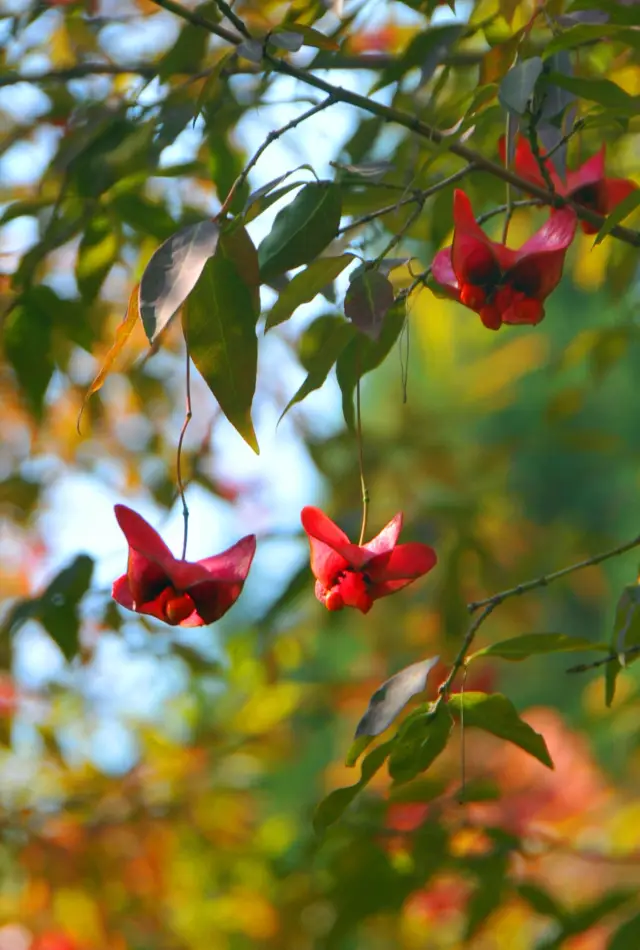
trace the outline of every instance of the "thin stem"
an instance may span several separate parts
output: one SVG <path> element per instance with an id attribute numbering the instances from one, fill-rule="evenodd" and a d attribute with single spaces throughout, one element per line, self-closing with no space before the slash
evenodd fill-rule
<path id="1" fill-rule="evenodd" d="M 245 24 L 239 16 L 235 13 L 230 5 L 224 0 L 214 0 L 217 6 L 221 12 L 234 26 L 238 31 L 246 37 L 250 39 L 250 34 Z"/>
<path id="2" fill-rule="evenodd" d="M 536 118 L 532 115 L 529 121 L 527 130 L 532 152 L 546 186 L 550 192 L 555 193 L 555 188 L 547 162 L 547 159 L 542 156 L 538 139 L 536 124 Z"/>
<path id="3" fill-rule="evenodd" d="M 459 141 L 449 141 L 449 136 L 413 115 L 383 104 L 372 98 L 361 95 L 343 87 L 336 86 L 304 68 L 298 67 L 266 50 L 263 59 L 274 72 L 291 77 L 323 91 L 334 100 L 353 106 L 390 123 L 403 127 L 428 141 L 434 146 L 443 145 L 451 153 L 491 175 L 516 187 L 533 196 L 543 203 L 556 207 L 569 206 L 579 219 L 585 221 L 600 229 L 605 220 L 603 216 L 573 201 L 567 197 L 556 194 L 532 182 L 528 181 Z M 189 22 L 207 29 L 236 46 L 240 44 L 241 38 L 220 26 L 209 22 L 173 0 L 152 0 L 159 6 Z M 640 247 L 640 232 L 616 224 L 609 234 L 635 247 Z"/>
<path id="4" fill-rule="evenodd" d="M 511 218 L 513 214 L 513 196 L 510 182 L 506 182 L 506 212 L 503 227 L 502 240 L 502 244 L 506 245 Z M 506 117 L 505 154 L 505 168 L 508 169 L 510 165 L 510 151 L 512 136 L 512 131 L 513 119 L 512 114 L 508 111 Z"/>
<path id="5" fill-rule="evenodd" d="M 628 648 L 620 653 L 612 653 L 602 658 L 587 664 L 580 664 L 567 669 L 566 673 L 572 674 L 585 672 L 620 659 L 620 655 L 626 659 L 640 653 L 640 645 L 636 645 Z"/>
<path id="6" fill-rule="evenodd" d="M 640 534 L 634 538 L 610 550 L 598 554 L 552 573 L 544 575 L 493 595 L 488 598 L 470 603 L 466 606 L 471 614 L 481 608 L 489 606 L 495 607 L 511 597 L 520 595 L 540 587 L 544 587 L 559 579 L 584 568 L 596 565 L 616 556 L 623 554 L 640 545 Z"/>
<path id="7" fill-rule="evenodd" d="M 335 102 L 331 94 L 327 99 L 298 116 L 281 128 L 269 133 L 261 145 L 232 185 L 218 213 L 217 218 L 222 218 L 227 212 L 235 195 L 245 182 L 249 174 L 269 146 L 283 135 L 303 122 L 327 108 Z"/>
<path id="8" fill-rule="evenodd" d="M 480 627 L 491 613 L 497 607 L 499 602 L 490 601 L 486 605 L 483 610 L 472 622 L 468 630 L 458 653 L 446 678 L 439 688 L 439 696 L 438 703 L 442 701 L 443 697 L 447 696 L 453 682 L 458 672 L 464 665 L 466 655 L 474 640 L 476 634 Z"/>
<path id="9" fill-rule="evenodd" d="M 369 495 L 365 480 L 363 450 L 363 441 L 361 415 L 361 400 L 359 366 L 359 361 L 358 359 L 356 391 L 356 434 L 358 450 L 358 458 L 362 504 L 362 517 L 360 534 L 358 544 L 363 546 L 367 525 L 368 512 L 369 502 Z"/>
<path id="10" fill-rule="evenodd" d="M 182 454 L 183 444 L 187 428 L 192 418 L 190 364 L 190 356 L 188 344 L 185 336 L 186 356 L 186 408 L 185 415 L 178 442 L 177 453 L 177 479 L 179 492 L 182 503 L 184 527 L 182 554 L 182 560 L 186 559 L 186 554 L 188 534 L 189 510 L 187 504 L 185 494 L 185 487 L 182 472 Z"/>

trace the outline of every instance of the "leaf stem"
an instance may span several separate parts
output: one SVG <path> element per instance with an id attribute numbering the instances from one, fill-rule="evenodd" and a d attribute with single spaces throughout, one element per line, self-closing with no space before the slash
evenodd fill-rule
<path id="1" fill-rule="evenodd" d="M 187 428 L 192 418 L 191 392 L 190 359 L 189 347 L 185 336 L 186 358 L 186 406 L 185 415 L 178 442 L 177 453 L 177 479 L 179 492 L 182 503 L 184 526 L 182 554 L 181 557 L 185 561 L 188 536 L 189 509 L 186 501 L 185 492 L 185 488 L 182 471 L 182 456 L 183 444 Z"/>
<path id="2" fill-rule="evenodd" d="M 369 499 L 369 495 L 365 480 L 363 450 L 363 441 L 361 415 L 361 387 L 359 358 L 357 364 L 356 399 L 356 435 L 358 451 L 358 460 L 361 490 L 362 508 L 362 517 L 360 533 L 358 545 L 363 545 L 367 526 Z"/>
<path id="3" fill-rule="evenodd" d="M 611 549 L 559 570 L 525 582 L 514 587 L 495 594 L 487 598 L 467 604 L 468 612 L 473 613 L 479 609 L 491 606 L 495 607 L 511 597 L 523 594 L 540 587 L 544 587 L 559 579 L 584 568 L 596 565 L 616 556 L 623 554 L 640 545 L 640 534 L 634 538 Z"/>
<path id="4" fill-rule="evenodd" d="M 580 664 L 567 669 L 565 672 L 570 674 L 586 672 L 590 670 L 620 659 L 621 656 L 625 658 L 637 655 L 640 651 L 640 645 L 636 645 L 626 649 L 620 653 L 612 653 L 602 658 L 587 664 Z"/>
<path id="5" fill-rule="evenodd" d="M 511 218 L 513 214 L 513 198 L 511 184 L 507 181 L 505 185 L 506 191 L 506 210 L 502 235 L 502 244 L 506 245 Z M 513 119 L 511 112 L 507 111 L 506 119 L 505 140 L 505 168 L 508 170 L 511 163 L 511 155 L 510 155 L 512 135 Z"/>

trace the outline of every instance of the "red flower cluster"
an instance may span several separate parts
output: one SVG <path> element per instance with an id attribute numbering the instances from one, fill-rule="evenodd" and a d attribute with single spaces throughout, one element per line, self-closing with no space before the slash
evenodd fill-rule
<path id="1" fill-rule="evenodd" d="M 569 209 L 552 210 L 548 222 L 517 251 L 491 240 L 476 222 L 469 198 L 463 191 L 454 191 L 454 233 L 452 246 L 439 251 L 432 264 L 433 276 L 449 296 L 478 313 L 484 325 L 495 331 L 504 324 L 538 324 L 544 317 L 543 302 L 560 281 L 565 255 L 575 233 L 576 215 Z"/>
<path id="2" fill-rule="evenodd" d="M 605 144 L 602 149 L 574 171 L 568 171 L 565 182 L 558 175 L 550 158 L 544 159 L 545 151 L 540 151 L 556 194 L 572 199 L 576 203 L 601 215 L 606 216 L 638 186 L 632 181 L 627 179 L 607 178 L 605 171 Z M 514 170 L 521 177 L 541 187 L 547 186 L 529 142 L 524 136 L 518 136 L 514 156 Z M 581 226 L 586 234 L 595 234 L 599 228 L 582 220 Z M 502 136 L 498 144 L 500 155 L 504 163 L 506 151 L 505 137 Z"/>
<path id="3" fill-rule="evenodd" d="M 367 614 L 375 600 L 393 593 L 429 572 L 437 562 L 436 552 L 425 544 L 416 542 L 396 545 L 402 527 L 403 515 L 399 512 L 377 536 L 365 545 L 352 544 L 346 535 L 329 517 L 316 507 L 304 507 L 301 514 L 302 525 L 309 539 L 312 571 L 316 579 L 315 593 L 318 599 L 331 611 L 339 610 L 346 606 L 353 607 Z"/>
<path id="4" fill-rule="evenodd" d="M 115 512 L 118 523 L 130 545 L 127 572 L 113 583 L 112 596 L 119 604 L 135 612 L 152 616 L 173 626 L 193 627 L 210 624 L 224 615 L 239 597 L 255 553 L 256 539 L 254 535 L 245 536 L 233 546 L 220 554 L 193 563 L 176 559 L 155 530 L 138 513 L 123 505 L 115 505 Z"/>

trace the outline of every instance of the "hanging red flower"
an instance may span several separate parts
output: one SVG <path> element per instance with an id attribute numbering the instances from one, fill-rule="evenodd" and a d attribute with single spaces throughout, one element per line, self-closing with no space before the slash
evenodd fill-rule
<path id="1" fill-rule="evenodd" d="M 319 508 L 307 506 L 301 511 L 301 521 L 310 543 L 311 569 L 316 579 L 315 592 L 318 599 L 331 611 L 339 610 L 346 606 L 355 607 L 365 614 L 370 610 L 375 600 L 393 593 L 429 572 L 436 565 L 437 557 L 435 551 L 425 544 L 416 542 L 396 545 L 402 527 L 403 513 L 398 513 L 374 539 L 363 546 L 351 543 L 345 533 Z"/>
<path id="2" fill-rule="evenodd" d="M 616 206 L 638 187 L 631 179 L 606 178 L 605 165 L 606 146 L 604 144 L 601 149 L 577 169 L 568 173 L 564 182 L 554 168 L 552 159 L 544 159 L 545 151 L 541 148 L 541 153 L 556 193 L 572 200 L 576 203 L 603 216 L 610 214 Z M 547 186 L 528 139 L 520 135 L 517 137 L 514 158 L 514 171 L 521 177 L 541 187 Z M 588 234 L 597 234 L 598 227 L 581 220 L 582 230 Z M 505 160 L 505 137 L 501 136 L 498 143 L 499 150 L 503 163 Z"/>
<path id="3" fill-rule="evenodd" d="M 485 327 L 496 330 L 503 324 L 538 324 L 544 317 L 543 302 L 560 281 L 566 252 L 574 236 L 576 224 L 575 212 L 567 208 L 552 211 L 546 223 L 517 251 L 491 240 L 476 222 L 469 198 L 462 190 L 455 190 L 453 211 L 454 225 L 453 245 L 437 252 L 432 265 L 433 276 L 449 296 L 478 313 Z"/>
<path id="4" fill-rule="evenodd" d="M 176 559 L 158 534 L 138 513 L 123 505 L 116 505 L 114 509 L 117 521 L 129 544 L 128 571 L 114 582 L 111 596 L 121 605 L 135 612 L 152 616 L 173 626 L 193 627 L 212 624 L 227 612 L 240 595 L 255 553 L 256 539 L 254 535 L 244 537 L 229 549 L 217 555 L 194 562 Z"/>

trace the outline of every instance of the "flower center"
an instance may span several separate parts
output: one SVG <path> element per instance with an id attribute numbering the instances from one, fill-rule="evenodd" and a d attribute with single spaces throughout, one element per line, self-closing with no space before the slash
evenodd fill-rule
<path id="1" fill-rule="evenodd" d="M 327 591 L 324 598 L 325 607 L 332 611 L 340 610 L 345 606 L 353 607 L 364 613 L 368 613 L 374 602 L 369 592 L 371 585 L 370 578 L 365 574 L 351 570 L 347 570 L 338 575 L 332 588 Z"/>
<path id="2" fill-rule="evenodd" d="M 195 609 L 195 604 L 189 594 L 176 592 L 173 588 L 169 587 L 166 591 L 166 599 L 164 605 L 164 612 L 167 623 L 171 625 L 178 625 L 190 616 Z"/>

